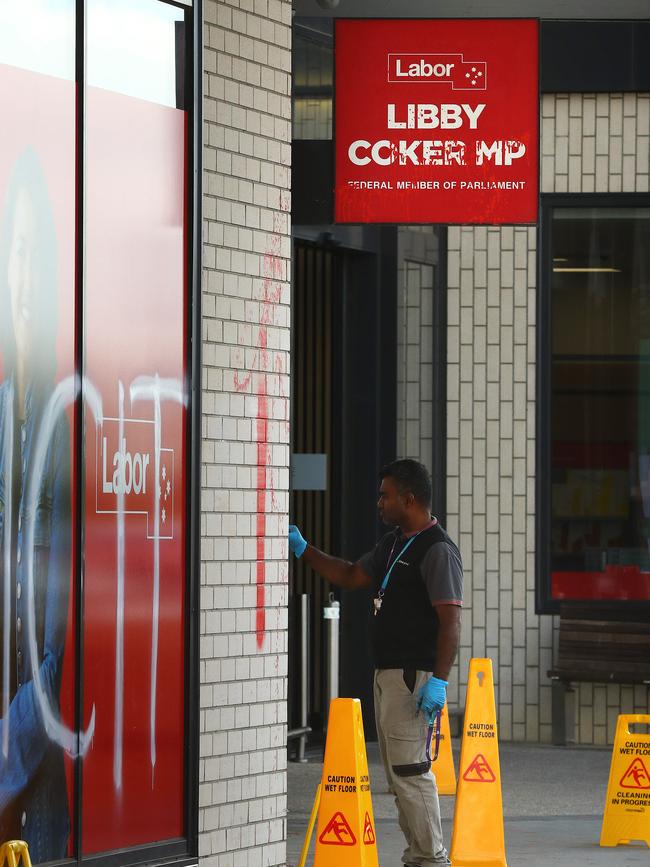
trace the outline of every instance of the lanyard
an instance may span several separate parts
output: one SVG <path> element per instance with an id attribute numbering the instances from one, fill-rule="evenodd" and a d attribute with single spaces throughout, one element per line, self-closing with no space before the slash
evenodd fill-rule
<path id="1" fill-rule="evenodd" d="M 441 711 L 438 711 L 435 716 L 434 722 L 428 726 L 428 734 L 426 744 L 426 756 L 429 764 L 436 761 L 438 757 L 441 732 Z M 431 755 L 431 747 L 434 731 L 435 726 L 435 746 L 433 758 Z"/>
<path id="2" fill-rule="evenodd" d="M 400 559 L 419 534 L 419 532 L 409 539 L 393 561 L 384 578 L 379 591 L 379 595 L 383 596 L 387 587 L 391 573 L 395 565 Z"/>
<path id="3" fill-rule="evenodd" d="M 381 608 L 383 602 L 383 598 L 392 571 L 395 565 L 400 559 L 408 548 L 423 531 L 429 527 L 427 526 L 408 539 L 408 540 L 391 564 L 384 578 L 376 596 L 373 601 L 374 613 L 376 617 Z M 395 539 L 388 559 L 387 566 L 392 555 L 397 539 Z M 435 524 L 435 519 L 432 520 Z"/>

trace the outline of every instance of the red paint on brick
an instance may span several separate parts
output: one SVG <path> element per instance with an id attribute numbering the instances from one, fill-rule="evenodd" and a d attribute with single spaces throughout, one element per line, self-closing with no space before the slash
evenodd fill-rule
<path id="1" fill-rule="evenodd" d="M 268 461 L 269 457 L 268 442 L 268 401 L 266 393 L 266 376 L 262 374 L 259 378 L 259 386 L 257 408 L 256 436 L 257 440 L 257 511 L 256 524 L 257 548 L 256 581 L 257 585 L 256 604 L 256 632 L 258 648 L 262 646 L 266 629 L 265 616 L 265 587 L 266 569 L 265 548 L 266 526 L 266 495 L 268 484 Z"/>
<path id="2" fill-rule="evenodd" d="M 272 509 L 277 503 L 273 486 L 273 478 L 269 469 L 271 457 L 268 441 L 268 420 L 271 414 L 272 401 L 269 401 L 267 376 L 284 370 L 282 355 L 268 350 L 268 326 L 274 324 L 274 305 L 280 303 L 284 268 L 281 256 L 281 237 L 277 234 L 272 237 L 269 251 L 264 255 L 260 323 L 256 344 L 259 351 L 253 360 L 252 369 L 260 369 L 258 374 L 246 373 L 241 378 L 237 371 L 234 375 L 234 387 L 239 392 L 246 392 L 250 386 L 257 399 L 255 437 L 257 445 L 256 506 L 256 526 L 255 531 L 257 539 L 256 554 L 256 635 L 258 648 L 262 648 L 266 631 L 265 609 L 266 605 L 265 585 L 266 579 L 266 516 L 269 505 L 269 494 Z M 273 225 L 278 234 L 282 229 L 277 214 Z M 287 201 L 282 201 L 283 210 L 288 210 Z M 286 401 L 286 396 L 282 394 L 282 398 Z"/>

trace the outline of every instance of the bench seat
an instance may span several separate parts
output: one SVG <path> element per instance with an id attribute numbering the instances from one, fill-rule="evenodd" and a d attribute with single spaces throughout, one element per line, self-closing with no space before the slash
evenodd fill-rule
<path id="1" fill-rule="evenodd" d="M 567 693 L 571 692 L 571 682 L 581 682 L 631 684 L 650 684 L 650 611 L 605 610 L 572 605 L 561 607 L 558 655 L 554 666 L 547 674 L 553 680 L 552 713 L 553 744 L 566 744 L 567 727 L 573 723 L 567 719 Z"/>

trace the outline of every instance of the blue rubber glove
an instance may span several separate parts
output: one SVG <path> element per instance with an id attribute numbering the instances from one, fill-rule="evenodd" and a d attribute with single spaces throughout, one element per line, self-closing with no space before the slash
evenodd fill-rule
<path id="1" fill-rule="evenodd" d="M 289 550 L 299 559 L 307 548 L 307 542 L 302 536 L 297 526 L 290 524 L 288 536 L 289 542 Z"/>
<path id="2" fill-rule="evenodd" d="M 418 692 L 416 708 L 423 713 L 429 725 L 433 724 L 435 714 L 444 707 L 446 700 L 446 690 L 448 682 L 431 675 L 431 678 L 422 686 Z"/>

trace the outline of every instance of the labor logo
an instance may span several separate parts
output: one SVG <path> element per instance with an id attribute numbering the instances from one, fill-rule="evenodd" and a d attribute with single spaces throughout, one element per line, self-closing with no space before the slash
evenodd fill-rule
<path id="1" fill-rule="evenodd" d="M 329 821 L 319 837 L 319 843 L 326 845 L 333 845 L 350 846 L 356 844 L 356 839 L 344 815 L 340 811 L 335 813 Z"/>

